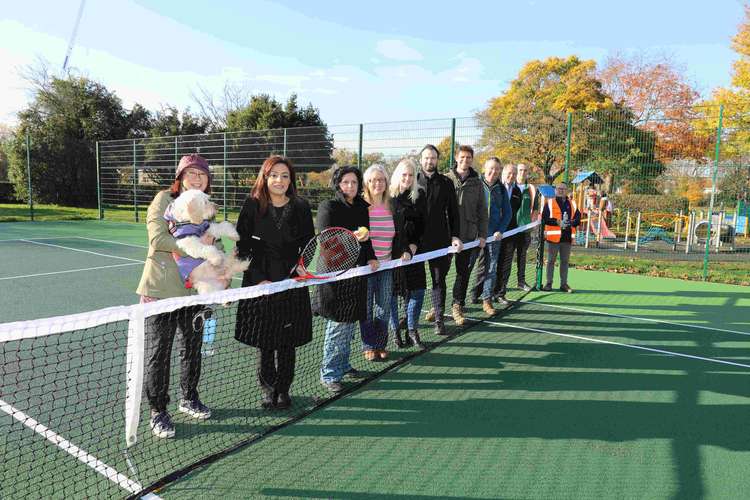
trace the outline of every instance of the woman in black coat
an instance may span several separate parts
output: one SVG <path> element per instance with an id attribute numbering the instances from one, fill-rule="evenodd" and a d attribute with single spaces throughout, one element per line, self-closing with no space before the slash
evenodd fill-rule
<path id="1" fill-rule="evenodd" d="M 358 321 L 366 319 L 367 281 L 364 276 L 316 286 L 314 308 L 315 313 L 327 319 L 325 334 L 323 360 L 321 368 L 321 383 L 330 391 L 336 393 L 342 390 L 341 380 L 346 373 L 357 373 L 352 368 L 349 360 L 352 338 Z M 362 197 L 362 174 L 356 167 L 346 166 L 337 169 L 333 175 L 332 182 L 335 192 L 334 198 L 320 204 L 318 208 L 317 221 L 318 232 L 330 227 L 343 227 L 355 232 L 361 227 L 365 227 L 369 230 L 369 220 L 368 205 Z M 368 234 L 355 233 L 360 242 L 360 252 L 357 265 L 369 264 L 373 271 L 377 270 L 378 264 Z"/>
<path id="2" fill-rule="evenodd" d="M 392 175 L 390 184 L 391 206 L 396 234 L 393 241 L 392 253 L 393 257 L 400 256 L 404 260 L 410 260 L 415 253 L 424 231 L 426 209 L 424 192 L 420 189 L 416 181 L 417 167 L 413 160 L 403 159 L 397 166 Z M 399 348 L 412 343 L 417 347 L 423 349 L 418 330 L 419 315 L 422 307 L 426 285 L 426 277 L 424 264 L 420 264 L 397 267 L 394 273 L 394 293 L 401 297 L 406 313 L 406 322 L 408 337 L 404 340 L 401 336 L 402 323 L 398 318 L 398 300 L 391 301 L 391 328 L 395 333 L 395 342 Z"/>
<path id="3" fill-rule="evenodd" d="M 294 170 L 291 162 L 282 156 L 271 156 L 264 162 L 252 192 L 243 205 L 237 224 L 240 237 L 237 247 L 238 257 L 251 259 L 250 267 L 243 275 L 243 287 L 279 281 L 289 278 L 303 248 L 314 235 L 312 215 L 308 202 L 296 195 Z M 309 343 L 312 338 L 312 316 L 308 290 L 305 286 L 241 301 L 238 305 L 235 338 L 241 342 L 259 349 L 257 374 L 262 393 L 262 407 L 267 408 L 287 408 L 291 406 L 289 391 L 294 375 L 296 347 Z"/>

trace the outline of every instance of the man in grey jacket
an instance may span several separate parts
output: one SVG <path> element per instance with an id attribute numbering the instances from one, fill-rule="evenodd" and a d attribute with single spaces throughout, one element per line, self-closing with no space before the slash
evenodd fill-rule
<path id="1" fill-rule="evenodd" d="M 472 146 L 464 145 L 458 148 L 456 167 L 445 175 L 454 183 L 456 191 L 460 224 L 460 240 L 465 243 L 479 238 L 479 248 L 474 248 L 460 252 L 456 255 L 455 262 L 456 276 L 453 288 L 453 296 L 452 315 L 456 325 L 463 325 L 465 321 L 464 309 L 469 279 L 473 267 L 479 253 L 485 246 L 488 224 L 488 214 L 483 185 L 480 177 L 472 167 L 474 152 Z"/>

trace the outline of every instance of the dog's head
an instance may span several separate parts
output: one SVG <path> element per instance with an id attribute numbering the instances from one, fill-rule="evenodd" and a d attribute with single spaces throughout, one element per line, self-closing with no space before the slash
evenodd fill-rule
<path id="1" fill-rule="evenodd" d="M 214 218 L 217 212 L 217 205 L 210 201 L 209 196 L 202 191 L 195 189 L 191 189 L 183 192 L 174 200 L 172 212 L 175 219 L 181 222 L 189 222 L 193 224 L 199 224 L 205 220 L 210 220 Z"/>

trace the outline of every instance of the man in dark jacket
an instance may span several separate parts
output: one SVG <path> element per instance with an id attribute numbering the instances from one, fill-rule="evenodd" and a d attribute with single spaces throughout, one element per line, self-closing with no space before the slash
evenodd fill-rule
<path id="1" fill-rule="evenodd" d="M 452 245 L 457 252 L 463 248 L 460 238 L 459 215 L 455 189 L 452 182 L 443 175 L 437 172 L 437 165 L 439 153 L 435 145 L 427 144 L 420 153 L 420 164 L 421 168 L 417 180 L 420 186 L 426 194 L 426 208 L 424 233 L 419 245 L 418 253 L 423 253 L 443 248 Z M 451 254 L 428 261 L 432 284 L 431 296 L 432 308 L 427 314 L 426 320 L 435 322 L 435 332 L 439 335 L 446 335 L 443 320 L 443 314 L 446 296 L 446 276 L 450 268 Z"/>
<path id="2" fill-rule="evenodd" d="M 463 243 L 471 242 L 479 237 L 479 247 L 463 251 L 457 254 L 455 260 L 456 277 L 454 282 L 453 293 L 452 315 L 456 325 L 460 326 L 464 324 L 465 319 L 463 311 L 470 274 L 479 252 L 483 250 L 487 234 L 488 215 L 482 182 L 478 174 L 472 167 L 474 152 L 470 145 L 461 145 L 458 150 L 456 167 L 445 176 L 451 180 L 455 188 L 458 207 L 460 226 L 460 238 Z"/>
<path id="3" fill-rule="evenodd" d="M 496 313 L 492 305 L 492 295 L 494 286 L 497 280 L 497 266 L 501 243 L 501 237 L 511 219 L 512 211 L 506 189 L 500 181 L 502 166 L 499 158 L 492 157 L 485 162 L 482 179 L 484 194 L 488 208 L 488 223 L 487 236 L 494 238 L 493 242 L 486 245 L 484 251 L 480 253 L 477 263 L 476 282 L 472 292 L 472 303 L 479 303 L 481 297 L 484 312 L 490 317 Z"/>
<path id="4" fill-rule="evenodd" d="M 495 296 L 497 301 L 503 305 L 509 305 L 509 301 L 505 297 L 508 280 L 509 281 L 513 258 L 517 246 L 520 242 L 519 237 L 519 233 L 502 239 L 499 259 L 498 272 L 498 279 L 495 286 Z M 516 177 L 516 166 L 513 164 L 506 164 L 503 169 L 502 178 L 502 184 L 510 201 L 511 209 L 511 220 L 506 228 L 506 232 L 518 228 L 517 215 L 521 205 L 523 195 L 520 189 L 516 185 L 515 181 Z"/>

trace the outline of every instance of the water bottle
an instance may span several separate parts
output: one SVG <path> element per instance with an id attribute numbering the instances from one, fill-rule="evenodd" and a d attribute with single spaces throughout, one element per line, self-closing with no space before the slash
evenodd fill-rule
<path id="1" fill-rule="evenodd" d="M 568 213 L 566 212 L 564 212 L 562 218 L 561 229 L 567 229 L 569 222 Z"/>
<path id="2" fill-rule="evenodd" d="M 215 352 L 212 345 L 215 339 L 216 329 L 216 319 L 213 318 L 209 318 L 205 320 L 203 332 L 203 347 L 201 352 L 204 357 L 208 356 L 212 356 Z"/>

